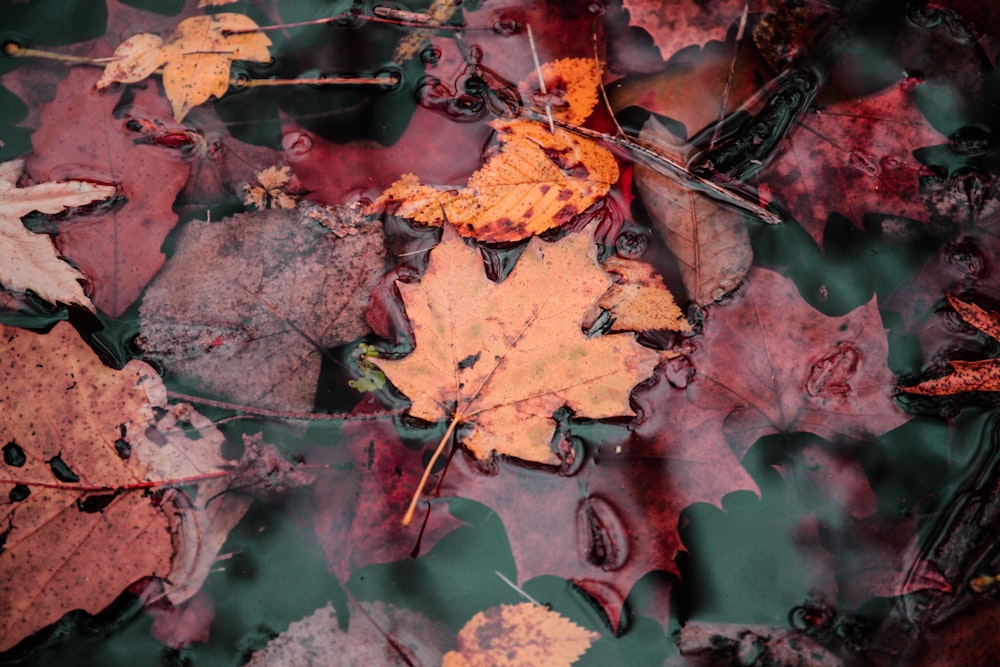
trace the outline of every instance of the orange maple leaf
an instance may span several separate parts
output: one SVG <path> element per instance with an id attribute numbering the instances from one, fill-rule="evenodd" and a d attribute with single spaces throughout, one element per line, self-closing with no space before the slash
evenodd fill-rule
<path id="1" fill-rule="evenodd" d="M 443 667 L 521 667 L 526 665 L 552 667 L 568 667 L 578 659 L 600 635 L 581 627 L 557 613 L 545 607 L 527 602 L 515 605 L 502 605 L 478 613 L 469 620 L 459 633 L 456 640 L 457 649 L 444 654 Z"/>
<path id="2" fill-rule="evenodd" d="M 617 163 L 610 152 L 592 139 L 577 136 L 561 128 L 551 128 L 532 120 L 493 120 L 490 124 L 497 132 L 497 146 L 491 150 L 484 166 L 473 174 L 464 188 L 422 185 L 414 174 L 405 174 L 384 192 L 373 205 L 373 210 L 389 210 L 397 215 L 425 224 L 440 225 L 446 220 L 454 225 L 462 235 L 490 242 L 517 241 L 565 224 L 607 193 L 618 177 Z M 544 99 L 530 93 L 531 79 L 521 85 L 522 92 L 539 111 L 549 108 L 558 119 L 574 123 L 584 120 L 596 104 L 599 75 L 594 63 L 583 59 L 564 59 L 542 67 L 542 76 L 548 83 Z"/>
<path id="3" fill-rule="evenodd" d="M 415 338 L 415 351 L 400 360 L 378 360 L 379 367 L 412 402 L 410 415 L 430 421 L 452 419 L 452 427 L 460 423 L 472 429 L 463 436 L 463 444 L 481 460 L 495 452 L 532 462 L 554 465 L 559 462 L 549 445 L 554 428 L 552 414 L 565 404 L 592 419 L 631 414 L 629 399 L 630 388 L 651 374 L 658 354 L 639 345 L 632 334 L 586 337 L 580 323 L 588 308 L 608 289 L 609 279 L 593 258 L 593 244 L 589 234 L 574 234 L 552 245 L 533 239 L 504 283 L 497 284 L 487 279 L 478 250 L 467 247 L 448 226 L 441 243 L 432 251 L 430 265 L 419 284 L 398 283 Z M 555 279 L 558 275 L 572 276 L 572 282 Z"/>
<path id="4" fill-rule="evenodd" d="M 898 388 L 906 393 L 936 396 L 975 391 L 1000 391 L 1000 359 L 988 359 L 977 361 L 952 361 L 948 362 L 954 372 L 943 377 L 931 379 L 913 386 Z M 1000 313 L 987 311 L 974 304 L 965 302 L 950 294 L 946 294 L 947 300 L 963 320 L 994 339 L 1000 342 Z"/>

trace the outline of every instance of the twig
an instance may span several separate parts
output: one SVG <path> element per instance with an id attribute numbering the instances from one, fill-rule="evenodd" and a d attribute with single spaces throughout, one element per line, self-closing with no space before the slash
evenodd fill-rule
<path id="1" fill-rule="evenodd" d="M 530 22 L 527 26 L 527 31 L 530 48 L 539 82 L 540 90 L 545 100 L 545 109 L 551 134 L 555 134 L 555 125 L 551 110 L 551 102 L 549 99 L 535 43 Z"/>
<path id="2" fill-rule="evenodd" d="M 509 586 L 527 600 L 537 606 L 544 606 L 537 600 L 530 595 L 499 571 L 495 571 L 495 574 Z"/>
<path id="3" fill-rule="evenodd" d="M 713 135 L 709 145 L 709 149 L 714 148 L 721 132 L 722 122 L 725 118 L 731 86 L 735 76 L 735 71 L 740 47 L 744 34 L 747 21 L 749 6 L 749 0 L 745 1 L 737 32 L 733 54 L 723 92 L 719 114 L 719 118 L 713 131 Z"/>
<path id="4" fill-rule="evenodd" d="M 320 413 L 292 411 L 282 411 L 230 403 L 168 390 L 168 397 L 180 401 L 246 413 L 257 417 L 319 421 L 361 421 L 379 419 L 405 414 L 405 410 L 396 410 L 375 414 L 364 414 L 356 415 L 352 414 Z"/>
<path id="5" fill-rule="evenodd" d="M 423 474 L 413 495 L 410 503 L 402 521 L 402 526 L 409 526 L 412 521 L 415 511 L 435 463 L 442 453 L 446 445 L 450 440 L 453 433 L 457 425 L 461 421 L 462 415 L 457 410 L 444 435 L 439 443 L 430 460 L 425 467 Z"/>

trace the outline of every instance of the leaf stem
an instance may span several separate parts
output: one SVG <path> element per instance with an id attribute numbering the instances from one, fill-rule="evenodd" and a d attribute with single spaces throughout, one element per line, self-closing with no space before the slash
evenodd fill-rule
<path id="1" fill-rule="evenodd" d="M 251 88 L 269 86 L 302 85 L 337 85 L 341 86 L 362 85 L 395 86 L 399 80 L 398 75 L 394 74 L 388 77 L 324 77 L 301 79 L 234 79 L 230 82 L 236 88 Z"/>
<path id="2" fill-rule="evenodd" d="M 3 45 L 3 54 L 12 57 L 34 57 L 65 62 L 100 66 L 104 65 L 112 59 L 108 58 L 97 59 L 66 54 L 23 47 L 15 42 L 8 42 Z"/>
<path id="3" fill-rule="evenodd" d="M 463 415 L 457 410 L 444 435 L 438 445 L 431 458 L 425 467 L 423 474 L 402 521 L 402 526 L 409 526 L 412 521 L 416 508 L 430 475 L 432 469 L 449 441 L 457 425 L 462 419 Z"/>

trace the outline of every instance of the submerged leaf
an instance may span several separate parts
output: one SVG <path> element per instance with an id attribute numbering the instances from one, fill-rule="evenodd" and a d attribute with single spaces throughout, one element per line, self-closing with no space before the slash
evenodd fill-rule
<path id="1" fill-rule="evenodd" d="M 721 298 L 736 288 L 749 270 L 752 260 L 752 251 L 744 217 L 738 210 L 724 205 L 702 193 L 681 185 L 674 180 L 645 165 L 637 164 L 635 168 L 636 183 L 640 196 L 663 235 L 668 246 L 679 261 L 682 279 L 692 300 L 699 305 L 706 305 Z M 672 141 L 670 134 L 655 118 L 649 118 L 640 133 L 640 139 L 654 145 L 669 145 Z"/>

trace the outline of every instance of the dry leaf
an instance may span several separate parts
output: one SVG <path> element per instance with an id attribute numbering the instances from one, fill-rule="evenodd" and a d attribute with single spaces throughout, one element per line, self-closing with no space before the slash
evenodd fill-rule
<path id="1" fill-rule="evenodd" d="M 600 80 L 600 72 L 594 59 L 590 58 L 563 58 L 540 66 L 541 78 L 545 85 L 544 92 L 538 80 L 538 73 L 534 72 L 519 84 L 519 90 L 526 103 L 534 107 L 536 112 L 546 114 L 551 112 L 553 117 L 562 121 L 576 125 L 583 123 L 592 112 L 597 103 Z"/>
<path id="2" fill-rule="evenodd" d="M 115 187 L 80 181 L 51 182 L 20 188 L 15 185 L 22 172 L 24 160 L 15 160 L 0 164 L 0 284 L 12 291 L 31 290 L 50 303 L 60 302 L 80 305 L 92 311 L 94 306 L 84 293 L 79 281 L 85 277 L 59 257 L 50 237 L 28 231 L 21 222 L 21 217 L 35 211 L 52 214 L 76 206 L 81 206 L 110 197 L 115 193 Z"/>
<path id="3" fill-rule="evenodd" d="M 210 422 L 187 405 L 167 406 L 165 386 L 150 366 L 133 360 L 120 372 L 106 367 L 67 323 L 60 323 L 47 335 L 0 326 L 4 363 L 0 371 L 0 401 L 5 417 L 0 423 L 3 463 L 0 467 L 0 492 L 7 501 L 0 508 L 0 642 L 2 651 L 75 608 L 98 613 L 132 582 L 149 575 L 167 578 L 171 601 L 181 602 L 199 587 L 228 529 L 245 509 L 246 499 L 233 494 L 219 495 L 231 481 L 219 452 L 224 438 Z M 197 496 L 171 485 L 184 479 L 193 485 L 199 480 Z M 186 543 L 186 552 L 175 554 L 176 542 Z M 218 496 L 204 515 L 206 498 Z"/>
<path id="4" fill-rule="evenodd" d="M 490 124 L 497 132 L 497 146 L 489 151 L 484 166 L 473 174 L 464 188 L 430 186 L 421 184 L 415 175 L 405 174 L 384 192 L 373 206 L 425 224 L 440 225 L 445 221 L 452 223 L 462 235 L 490 242 L 517 241 L 567 223 L 608 192 L 618 177 L 618 166 L 612 154 L 595 141 L 530 120 L 494 120 Z M 580 59 L 566 59 L 545 65 L 543 72 L 547 93 L 543 99 L 535 90 L 530 77 L 522 86 L 522 92 L 543 111 L 547 100 L 555 115 L 573 122 L 583 122 L 596 102 L 599 77 L 596 67 Z"/>
<path id="5" fill-rule="evenodd" d="M 221 97 L 230 86 L 230 64 L 235 60 L 266 62 L 270 60 L 270 39 L 262 32 L 254 32 L 258 27 L 254 21 L 245 15 L 234 13 L 221 13 L 212 15 L 190 17 L 181 22 L 166 42 L 158 43 L 160 37 L 144 33 L 135 35 L 118 47 L 115 52 L 116 59 L 107 66 L 96 87 L 103 88 L 115 82 L 132 83 L 140 81 L 154 72 L 159 66 L 163 66 L 162 78 L 165 92 L 172 105 L 175 120 L 181 121 L 191 109 L 213 97 Z"/>
<path id="6" fill-rule="evenodd" d="M 658 355 L 638 345 L 632 335 L 585 337 L 580 324 L 587 309 L 607 290 L 609 279 L 596 263 L 590 234 L 574 234 L 553 245 L 533 239 L 506 280 L 501 285 L 486 279 L 479 251 L 468 247 L 448 225 L 441 242 L 431 253 L 430 266 L 419 284 L 397 283 L 415 336 L 415 351 L 401 360 L 378 360 L 377 364 L 412 403 L 410 415 L 433 422 L 448 418 L 453 405 L 460 422 L 473 428 L 462 441 L 481 460 L 495 452 L 529 461 L 554 464 L 558 461 L 549 446 L 553 431 L 552 413 L 565 404 L 590 418 L 599 418 L 631 414 L 629 395 L 632 386 L 651 374 Z M 557 280 L 555 276 L 573 276 L 572 280 Z"/>
<path id="7" fill-rule="evenodd" d="M 948 361 L 954 372 L 943 377 L 931 379 L 914 386 L 898 388 L 903 391 L 914 394 L 929 395 L 946 395 L 974 391 L 1000 391 L 1000 359 L 989 359 L 978 361 Z M 965 302 L 950 294 L 946 294 L 948 301 L 962 319 L 995 340 L 1000 341 L 1000 313 L 987 311 L 974 304 Z"/>
<path id="8" fill-rule="evenodd" d="M 526 602 L 515 605 L 501 605 L 476 614 L 460 631 L 456 641 L 457 649 L 444 655 L 443 667 L 570 667 L 600 635 L 579 626 L 557 613 L 545 607 Z"/>
<path id="9" fill-rule="evenodd" d="M 647 166 L 635 164 L 635 176 L 639 194 L 670 249 L 679 261 L 682 279 L 691 299 L 699 305 L 706 305 L 721 298 L 737 287 L 748 271 L 752 261 L 752 249 L 743 216 L 738 210 L 723 205 L 702 193 L 682 186 L 670 178 Z M 639 139 L 654 145 L 670 144 L 674 141 L 668 131 L 653 117 L 644 124 Z"/>
<path id="10" fill-rule="evenodd" d="M 662 278 L 648 263 L 612 256 L 602 264 L 605 271 L 618 276 L 616 281 L 601 298 L 596 305 L 608 311 L 614 321 L 610 331 L 637 331 L 666 330 L 684 332 L 691 332 L 691 326 L 664 283 Z"/>

